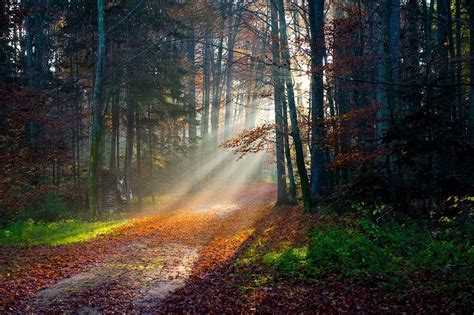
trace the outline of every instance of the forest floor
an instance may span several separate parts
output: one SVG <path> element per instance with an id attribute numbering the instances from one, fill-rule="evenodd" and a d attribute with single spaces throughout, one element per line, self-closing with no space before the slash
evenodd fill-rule
<path id="1" fill-rule="evenodd" d="M 275 195 L 273 185 L 250 185 L 241 187 L 217 190 L 185 200 L 165 211 L 161 211 L 157 214 L 135 220 L 132 224 L 87 242 L 53 247 L 44 246 L 24 247 L 5 246 L 0 248 L 0 313 L 25 311 L 37 313 L 60 311 L 77 311 L 87 313 L 118 311 L 155 312 L 169 294 L 184 286 L 192 278 L 200 277 L 215 267 L 228 263 L 239 248 L 255 230 L 257 222 L 270 212 Z"/>
<path id="2" fill-rule="evenodd" d="M 462 311 L 457 304 L 450 306 L 453 300 L 473 288 L 457 285 L 453 288 L 442 278 L 421 272 L 413 275 L 409 282 L 401 285 L 399 290 L 385 292 L 382 278 L 330 277 L 315 281 L 307 281 L 296 276 L 286 276 L 265 265 L 262 260 L 265 254 L 289 244 L 301 244 L 307 241 L 305 231 L 317 229 L 323 224 L 338 224 L 337 220 L 329 222 L 317 214 L 306 214 L 297 206 L 273 207 L 276 186 L 268 184 L 254 184 L 232 189 L 215 191 L 182 201 L 165 211 L 136 220 L 131 224 L 87 242 L 52 247 L 44 246 L 24 247 L 0 246 L 0 313 L 48 313 L 67 312 L 87 314 L 106 313 L 280 313 L 401 312 L 425 312 Z M 427 290 L 427 283 L 433 284 L 433 289 Z M 471 301 L 466 310 L 473 306 Z"/>

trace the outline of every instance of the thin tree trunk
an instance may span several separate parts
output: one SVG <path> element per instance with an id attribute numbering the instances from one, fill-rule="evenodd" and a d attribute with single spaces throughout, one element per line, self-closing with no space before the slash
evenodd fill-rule
<path id="1" fill-rule="evenodd" d="M 426 1 L 427 0 L 423 0 L 424 17 L 425 23 L 424 29 L 425 33 L 426 49 L 426 59 L 428 63 L 431 63 L 432 53 L 432 18 L 434 9 L 434 5 L 435 1 L 431 0 L 428 8 Z"/>
<path id="2" fill-rule="evenodd" d="M 148 142 L 149 150 L 150 172 L 150 181 L 151 189 L 152 205 L 154 211 L 156 206 L 155 203 L 155 195 L 154 174 L 154 162 L 153 141 L 153 130 L 151 116 L 151 105 L 152 104 L 148 105 Z"/>
<path id="3" fill-rule="evenodd" d="M 222 20 L 220 30 L 219 42 L 218 46 L 216 59 L 214 72 L 213 74 L 214 78 L 213 85 L 213 92 L 211 114 L 211 135 L 210 144 L 212 149 L 217 148 L 218 138 L 219 120 L 220 110 L 222 79 L 222 64 L 224 44 L 224 35 L 223 31 L 224 25 L 224 18 L 221 16 Z"/>
<path id="4" fill-rule="evenodd" d="M 209 30 L 205 30 L 205 43 L 203 49 L 204 50 L 203 55 L 203 78 L 204 76 L 203 85 L 203 100 L 201 122 L 201 137 L 206 138 L 208 134 L 209 122 L 209 116 L 210 94 L 210 68 L 211 60 L 210 37 Z"/>
<path id="5" fill-rule="evenodd" d="M 110 170 L 115 176 L 117 179 L 118 175 L 117 157 L 118 151 L 117 153 L 119 126 L 119 90 L 116 82 L 114 82 L 112 102 L 111 110 L 112 116 L 112 130 L 111 135 L 110 158 Z"/>
<path id="6" fill-rule="evenodd" d="M 283 118 L 283 128 L 284 136 L 285 150 L 285 154 L 287 169 L 289 184 L 289 200 L 291 204 L 297 204 L 297 192 L 295 180 L 294 176 L 293 165 L 290 146 L 288 131 L 289 130 L 288 125 L 288 119 L 286 101 L 283 100 L 282 106 Z"/>
<path id="7" fill-rule="evenodd" d="M 469 128 L 468 127 L 470 143 L 474 145 L 474 4 L 470 2 L 469 7 L 469 12 L 470 20 L 469 18 L 470 40 L 470 52 L 469 54 L 470 78 L 469 105 L 469 120 L 468 124 Z"/>
<path id="8" fill-rule="evenodd" d="M 463 89 L 461 85 L 462 81 L 462 61 L 461 63 L 462 55 L 462 40 L 461 7 L 461 0 L 455 0 L 456 12 L 455 11 L 456 29 L 456 74 L 457 84 L 459 84 L 456 95 L 456 116 L 457 120 L 462 119 L 463 93 Z"/>
<path id="9" fill-rule="evenodd" d="M 127 199 L 128 209 L 131 210 L 132 186 L 132 159 L 133 155 L 134 135 L 134 117 L 135 109 L 133 97 L 130 90 L 130 82 L 127 91 L 127 97 L 126 122 L 127 126 L 126 145 L 125 170 L 126 197 Z"/>
<path id="10" fill-rule="evenodd" d="M 281 80 L 279 68 L 281 62 L 280 57 L 280 49 L 278 24 L 277 9 L 272 0 L 270 0 L 271 15 L 272 57 L 274 66 L 272 68 L 272 74 L 274 87 L 276 136 L 276 155 L 277 177 L 277 205 L 288 204 L 289 200 L 287 190 L 284 160 L 285 162 L 284 151 L 284 147 L 283 128 L 284 124 L 283 119 L 282 105 L 284 96 L 283 94 L 284 88 L 283 83 Z"/>
<path id="11" fill-rule="evenodd" d="M 195 70 L 195 38 L 194 33 L 192 30 L 189 35 L 187 51 L 187 56 L 190 67 L 190 77 L 188 83 L 188 105 L 189 103 L 188 112 L 188 122 L 189 134 L 188 132 L 190 142 L 193 143 L 196 141 L 197 132 L 196 119 L 196 93 Z"/>
<path id="12" fill-rule="evenodd" d="M 231 17 L 230 19 L 234 24 L 229 35 L 228 48 L 227 64 L 226 83 L 225 111 L 224 141 L 229 140 L 232 133 L 231 127 L 232 125 L 232 118 L 231 113 L 233 98 L 233 74 L 234 52 L 233 52 L 235 41 L 240 23 L 240 13 L 236 18 L 232 18 L 232 7 L 233 3 L 231 2 L 229 12 Z"/>
<path id="13" fill-rule="evenodd" d="M 311 134 L 311 196 L 313 199 L 326 194 L 326 181 L 325 176 L 326 170 L 324 151 L 318 143 L 324 134 L 322 128 L 319 124 L 320 120 L 324 119 L 324 96 L 323 73 L 323 60 L 325 52 L 324 27 L 324 0 L 308 0 L 311 38 L 311 123 L 312 125 Z"/>
<path id="14" fill-rule="evenodd" d="M 140 113 L 140 109 L 137 103 L 135 110 L 135 115 L 136 143 L 137 175 L 136 180 L 135 187 L 137 199 L 137 207 L 138 211 L 142 211 L 142 182 L 141 151 L 141 130 Z"/>
<path id="15" fill-rule="evenodd" d="M 280 23 L 280 35 L 282 47 L 281 48 L 284 65 L 284 74 L 286 86 L 289 110 L 290 111 L 291 129 L 291 133 L 295 147 L 296 157 L 296 161 L 302 193 L 304 207 L 307 212 L 311 209 L 311 200 L 310 191 L 307 172 L 304 159 L 303 145 L 302 142 L 299 129 L 296 105 L 292 79 L 290 70 L 291 64 L 291 58 L 289 48 L 285 18 L 285 10 L 283 0 L 275 0 L 278 8 Z M 286 117 L 286 112 L 284 116 Z"/>
<path id="16" fill-rule="evenodd" d="M 100 209 L 99 186 L 100 177 L 99 170 L 101 161 L 102 149 L 101 151 L 102 135 L 102 84 L 105 59 L 105 52 L 106 48 L 105 35 L 104 2 L 103 0 L 97 0 L 98 11 L 97 15 L 98 25 L 98 51 L 92 101 L 92 119 L 91 142 L 91 149 L 89 161 L 88 189 L 89 207 L 90 215 L 99 218 Z"/>

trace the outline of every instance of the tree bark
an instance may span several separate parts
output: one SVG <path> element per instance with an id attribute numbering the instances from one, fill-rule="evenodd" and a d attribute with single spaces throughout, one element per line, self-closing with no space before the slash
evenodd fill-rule
<path id="1" fill-rule="evenodd" d="M 153 140 L 153 134 L 154 136 L 153 127 L 151 113 L 151 104 L 149 104 L 148 107 L 148 139 L 150 170 L 150 182 L 151 187 L 152 206 L 154 211 L 156 206 L 155 203 L 155 194 L 154 173 L 154 161 Z"/>
<path id="2" fill-rule="evenodd" d="M 120 125 L 119 116 L 120 112 L 119 105 L 119 90 L 117 86 L 118 82 L 114 82 L 111 112 L 112 116 L 112 128 L 111 137 L 110 156 L 109 167 L 111 172 L 118 178 L 118 166 L 117 161 L 119 153 L 117 149 L 119 145 L 119 123 Z"/>
<path id="3" fill-rule="evenodd" d="M 125 176 L 126 196 L 127 200 L 128 208 L 131 212 L 132 184 L 132 163 L 134 140 L 134 125 L 135 119 L 134 115 L 135 111 L 135 104 L 130 90 L 131 88 L 129 83 L 127 94 L 126 124 L 127 125 L 126 144 L 125 171 Z"/>
<path id="4" fill-rule="evenodd" d="M 304 207 L 307 212 L 311 209 L 311 199 L 308 178 L 304 157 L 303 146 L 299 130 L 297 112 L 293 84 L 290 70 L 291 66 L 291 58 L 289 48 L 285 18 L 285 9 L 283 0 L 273 0 L 276 1 L 279 14 L 280 24 L 280 35 L 282 47 L 281 48 L 284 65 L 283 69 L 286 86 L 288 105 L 290 113 L 291 127 L 291 134 L 295 146 L 296 158 L 296 162 L 299 175 Z M 284 116 L 286 117 L 286 112 Z"/>
<path id="5" fill-rule="evenodd" d="M 137 199 L 137 207 L 138 211 L 142 211 L 142 177 L 141 154 L 141 133 L 140 110 L 140 106 L 137 104 L 135 108 L 135 115 L 136 143 L 137 175 L 136 179 L 135 188 Z"/>
<path id="6" fill-rule="evenodd" d="M 213 75 L 213 92 L 211 114 L 211 125 L 210 146 L 212 149 L 217 148 L 219 123 L 221 95 L 222 88 L 222 64 L 224 44 L 224 35 L 223 31 L 224 25 L 224 17 L 221 17 L 222 20 L 220 26 L 219 45 L 218 43 L 217 53 L 214 72 Z"/>
<path id="7" fill-rule="evenodd" d="M 470 39 L 470 43 L 469 48 L 470 46 L 469 59 L 470 79 L 469 104 L 469 120 L 468 124 L 469 128 L 468 127 L 470 143 L 474 145 L 474 4 L 471 2 L 469 5 L 469 12 L 470 20 L 469 18 Z"/>
<path id="8" fill-rule="evenodd" d="M 189 32 L 189 38 L 187 44 L 187 54 L 188 62 L 190 67 L 190 71 L 188 85 L 188 105 L 189 103 L 188 112 L 188 126 L 189 134 L 188 132 L 189 139 L 191 143 L 195 143 L 197 134 L 196 125 L 196 93 L 195 70 L 195 38 L 194 31 Z"/>
<path id="9" fill-rule="evenodd" d="M 232 117 L 231 113 L 233 98 L 233 73 L 234 53 L 233 48 L 234 50 L 235 41 L 240 23 L 240 14 L 235 18 L 232 17 L 233 13 L 232 8 L 233 3 L 231 1 L 229 10 L 231 23 L 235 23 L 232 26 L 231 31 L 229 35 L 228 46 L 227 64 L 226 83 L 225 111 L 225 119 L 224 136 L 224 140 L 226 141 L 231 138 L 232 130 Z"/>
<path id="10" fill-rule="evenodd" d="M 324 0 L 308 0 L 311 38 L 311 125 L 312 123 L 311 135 L 311 196 L 313 200 L 326 194 L 326 167 L 324 151 L 320 146 L 318 142 L 323 136 L 323 130 L 319 123 L 324 117 L 324 101 L 323 64 L 325 44 L 324 27 Z"/>
<path id="11" fill-rule="evenodd" d="M 289 200 L 291 204 L 297 204 L 297 193 L 296 184 L 294 176 L 293 165 L 291 154 L 290 142 L 288 132 L 289 129 L 288 124 L 288 117 L 287 110 L 286 101 L 283 100 L 282 106 L 283 118 L 283 128 L 284 136 L 285 150 L 285 154 L 288 177 L 289 185 L 288 189 L 289 196 Z"/>
<path id="12" fill-rule="evenodd" d="M 97 0 L 98 14 L 97 12 L 98 28 L 98 51 L 95 75 L 95 80 L 93 89 L 92 106 L 92 118 L 91 141 L 91 148 L 89 162 L 88 189 L 89 207 L 90 214 L 98 219 L 100 214 L 99 189 L 100 171 L 99 169 L 101 161 L 102 152 L 101 148 L 102 138 L 102 85 L 106 46 L 105 37 L 104 4 L 104 0 Z"/>
<path id="13" fill-rule="evenodd" d="M 288 204 L 289 200 L 287 190 L 284 160 L 285 162 L 284 151 L 284 141 L 283 134 L 284 132 L 283 127 L 284 125 L 282 108 L 284 88 L 279 68 L 281 62 L 278 24 L 277 9 L 273 1 L 270 0 L 271 16 L 272 54 L 273 63 L 272 70 L 272 75 L 274 87 L 274 94 L 276 133 L 276 155 L 277 177 L 277 205 Z"/>
<path id="14" fill-rule="evenodd" d="M 209 30 L 205 30 L 205 41 L 203 49 L 203 78 L 203 103 L 201 112 L 201 138 L 205 138 L 208 136 L 209 120 L 210 91 L 210 68 L 211 58 L 210 39 L 211 35 Z"/>

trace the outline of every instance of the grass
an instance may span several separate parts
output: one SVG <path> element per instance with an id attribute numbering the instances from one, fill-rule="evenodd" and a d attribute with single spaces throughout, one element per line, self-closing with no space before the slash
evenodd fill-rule
<path id="1" fill-rule="evenodd" d="M 115 231 L 119 228 L 129 224 L 129 220 L 116 220 L 110 221 L 88 222 L 80 220 L 65 220 L 53 222 L 36 222 L 31 219 L 26 221 L 18 221 L 13 223 L 5 228 L 0 229 L 0 245 L 27 246 L 35 246 L 39 245 L 56 246 L 69 244 L 88 241 L 98 236 L 110 233 Z"/>
<path id="2" fill-rule="evenodd" d="M 300 278 L 314 278 L 334 274 L 344 277 L 362 276 L 388 275 L 395 280 L 406 277 L 415 271 L 440 272 L 454 271 L 458 274 L 468 274 L 474 268 L 474 247 L 472 242 L 454 237 L 440 236 L 434 238 L 431 233 L 415 222 L 410 224 L 403 225 L 392 223 L 380 226 L 365 219 L 360 219 L 347 226 L 333 226 L 329 225 L 312 231 L 308 244 L 304 246 L 286 246 L 279 250 L 265 253 L 262 258 L 264 264 L 278 271 Z"/>

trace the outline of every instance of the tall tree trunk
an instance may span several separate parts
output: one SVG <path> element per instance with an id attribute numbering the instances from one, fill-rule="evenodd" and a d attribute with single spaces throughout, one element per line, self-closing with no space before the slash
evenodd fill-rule
<path id="1" fill-rule="evenodd" d="M 92 101 L 92 118 L 91 141 L 91 148 L 89 162 L 88 189 L 89 207 L 90 215 L 99 218 L 100 205 L 99 190 L 100 171 L 99 169 L 101 161 L 102 152 L 101 148 L 102 138 L 102 85 L 106 46 L 105 37 L 104 4 L 104 0 L 97 0 L 98 12 L 97 11 L 98 29 L 98 50 Z"/>
<path id="2" fill-rule="evenodd" d="M 136 193 L 137 199 L 137 208 L 140 212 L 142 209 L 142 182 L 141 151 L 141 132 L 140 111 L 139 104 L 136 104 L 135 112 L 135 116 L 136 144 L 137 174 L 135 186 Z"/>
<path id="3" fill-rule="evenodd" d="M 449 13 L 448 0 L 437 0 L 437 12 L 439 16 L 437 27 L 437 46 L 439 57 L 439 61 L 440 65 L 438 71 L 440 76 L 444 76 L 443 83 L 445 83 L 448 67 L 448 42 L 449 44 L 448 35 L 448 17 Z"/>
<path id="4" fill-rule="evenodd" d="M 203 103 L 201 113 L 201 136 L 203 139 L 207 137 L 208 133 L 209 123 L 209 116 L 210 94 L 210 77 L 211 73 L 210 72 L 211 56 L 210 39 L 211 35 L 209 30 L 205 30 L 205 41 L 203 49 L 203 95 Z"/>
<path id="5" fill-rule="evenodd" d="M 235 41 L 240 23 L 240 14 L 234 18 L 232 16 L 233 12 L 232 11 L 233 2 L 231 2 L 229 12 L 230 16 L 231 24 L 233 23 L 229 36 L 228 44 L 227 48 L 228 48 L 227 62 L 226 85 L 225 110 L 225 116 L 224 139 L 225 141 L 229 139 L 232 133 L 231 131 L 232 121 L 231 113 L 233 98 L 233 73 L 234 53 L 233 48 L 234 50 Z"/>
<path id="6" fill-rule="evenodd" d="M 120 112 L 119 111 L 119 90 L 117 84 L 119 83 L 114 82 L 111 111 L 112 117 L 112 128 L 111 137 L 110 156 L 109 167 L 111 172 L 118 178 L 118 166 L 117 164 L 118 152 L 117 148 L 119 144 L 119 122 L 120 124 L 119 116 Z"/>
<path id="7" fill-rule="evenodd" d="M 191 143 L 195 143 L 197 134 L 196 125 L 196 93 L 195 70 L 195 38 L 194 31 L 189 32 L 189 38 L 187 44 L 187 54 L 188 62 L 190 67 L 190 71 L 188 83 L 188 105 L 189 103 L 188 112 L 188 119 L 189 139 Z"/>
<path id="8" fill-rule="evenodd" d="M 469 54 L 470 78 L 469 105 L 469 120 L 468 124 L 469 128 L 468 127 L 470 143 L 474 145 L 474 5 L 471 1 L 469 4 L 469 12 L 470 20 L 469 18 L 470 40 L 470 52 Z"/>
<path id="9" fill-rule="evenodd" d="M 156 206 L 155 203 L 155 195 L 154 174 L 154 161 L 153 140 L 153 127 L 151 113 L 151 105 L 152 104 L 148 105 L 148 145 L 149 149 L 150 175 L 151 194 L 152 200 L 152 205 L 154 211 Z"/>
<path id="10" fill-rule="evenodd" d="M 277 204 L 287 204 L 289 201 L 287 190 L 284 160 L 285 162 L 284 151 L 284 140 L 283 136 L 284 132 L 283 127 L 284 125 L 282 108 L 284 88 L 283 83 L 281 80 L 280 66 L 281 62 L 278 24 L 277 9 L 273 1 L 270 0 L 271 14 L 272 55 L 273 62 L 272 75 L 274 88 L 276 135 L 276 155 L 277 177 Z"/>
<path id="11" fill-rule="evenodd" d="M 245 128 L 250 129 L 255 128 L 258 109 L 257 109 L 259 97 L 257 95 L 263 85 L 265 64 L 264 62 L 257 62 L 255 74 L 255 82 L 252 83 L 251 87 L 252 88 L 248 90 L 250 102 L 249 103 L 249 108 L 246 115 L 245 120 Z M 252 55 L 256 57 L 256 52 Z"/>
<path id="12" fill-rule="evenodd" d="M 418 4 L 418 0 L 409 0 L 407 6 L 407 20 L 408 25 L 407 29 L 408 45 L 406 55 L 407 64 L 406 67 L 406 76 L 409 82 L 416 82 L 419 78 L 420 73 L 419 72 L 420 49 L 419 40 L 419 20 L 420 14 Z M 409 88 L 407 104 L 407 108 L 408 112 L 418 110 L 421 104 L 421 92 L 419 86 L 414 86 Z"/>
<path id="13" fill-rule="evenodd" d="M 127 89 L 127 97 L 126 120 L 126 126 L 127 130 L 126 139 L 126 148 L 125 167 L 124 166 L 125 175 L 126 197 L 127 199 L 128 208 L 131 212 L 132 184 L 132 164 L 133 152 L 134 140 L 135 104 L 134 95 L 131 95 L 131 90 L 130 83 Z"/>
<path id="14" fill-rule="evenodd" d="M 463 93 L 463 89 L 461 84 L 462 82 L 462 69 L 463 69 L 461 60 L 462 58 L 462 40 L 461 5 L 461 0 L 456 0 L 455 4 L 456 10 L 455 14 L 456 26 L 456 57 L 457 61 L 456 66 L 456 80 L 459 85 L 457 89 L 456 96 L 456 117 L 458 120 L 462 119 Z"/>
<path id="15" fill-rule="evenodd" d="M 275 0 L 278 8 L 280 24 L 280 37 L 282 46 L 281 48 L 284 65 L 284 75 L 286 87 L 291 124 L 291 133 L 295 147 L 296 157 L 296 162 L 299 175 L 304 207 L 307 212 L 311 209 L 311 198 L 307 172 L 304 159 L 303 146 L 299 130 L 297 112 L 293 84 L 290 70 L 291 64 L 291 58 L 289 48 L 285 16 L 285 9 L 283 0 Z"/>
<path id="16" fill-rule="evenodd" d="M 217 148 L 218 138 L 219 121 L 221 100 L 222 82 L 222 64 L 224 44 L 224 19 L 225 18 L 221 17 L 222 20 L 220 24 L 219 39 L 219 43 L 217 49 L 217 53 L 214 72 L 213 75 L 214 79 L 213 84 L 213 92 L 211 114 L 211 128 L 210 145 L 212 149 Z"/>
<path id="17" fill-rule="evenodd" d="M 425 52 L 426 54 L 426 62 L 430 64 L 431 64 L 432 54 L 432 18 L 434 9 L 434 5 L 435 1 L 431 0 L 430 3 L 429 8 L 426 2 L 426 0 L 423 0 L 424 21 L 425 21 L 424 29 L 426 46 Z"/>
<path id="18" fill-rule="evenodd" d="M 283 118 L 283 131 L 284 135 L 285 153 L 286 162 L 289 184 L 289 200 L 291 204 L 297 204 L 297 193 L 296 184 L 294 176 L 293 165 L 291 154 L 290 144 L 288 132 L 289 128 L 288 127 L 288 116 L 287 111 L 286 101 L 283 100 L 282 106 Z"/>
<path id="19" fill-rule="evenodd" d="M 384 137 L 385 137 L 389 129 L 389 123 L 390 109 L 388 101 L 387 87 L 385 83 L 389 75 L 387 72 L 387 67 L 388 69 L 386 58 L 386 46 L 388 34 L 389 17 L 389 13 L 387 9 L 390 5 L 390 1 L 389 3 L 384 3 L 379 5 L 380 15 L 380 35 L 377 41 L 377 55 L 379 59 L 377 62 L 377 81 L 381 83 L 377 88 L 376 98 L 379 106 L 376 115 L 377 120 L 376 129 L 376 139 L 378 147 L 382 146 Z"/>
<path id="20" fill-rule="evenodd" d="M 390 10 L 389 35 L 389 41 L 390 69 L 390 81 L 392 85 L 390 89 L 390 96 L 389 98 L 392 118 L 394 114 L 396 115 L 400 107 L 400 90 L 399 86 L 400 80 L 400 54 L 401 56 L 400 47 L 400 0 L 389 0 L 390 4 L 389 8 Z"/>
<path id="21" fill-rule="evenodd" d="M 313 199 L 326 194 L 326 167 L 324 151 L 320 146 L 318 142 L 323 136 L 323 128 L 319 125 L 319 121 L 324 119 L 324 102 L 323 61 L 325 52 L 324 19 L 324 0 L 308 0 L 311 40 L 311 122 L 312 126 L 311 133 L 311 196 Z"/>

